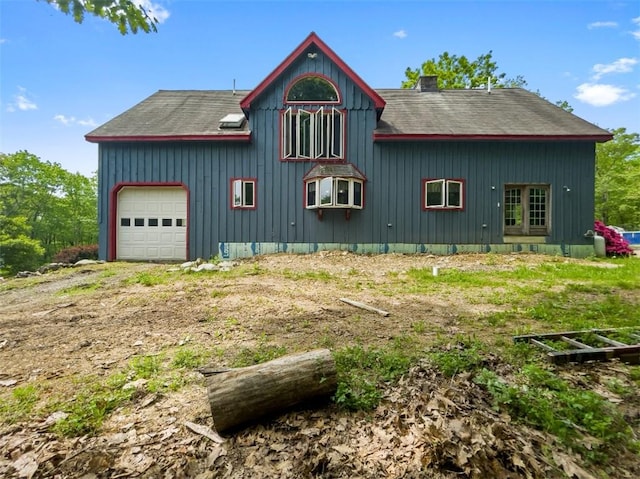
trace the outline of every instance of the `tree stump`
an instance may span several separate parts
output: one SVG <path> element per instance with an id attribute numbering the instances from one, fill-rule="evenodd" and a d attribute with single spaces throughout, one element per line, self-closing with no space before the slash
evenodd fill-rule
<path id="1" fill-rule="evenodd" d="M 218 432 L 236 428 L 241 425 L 282 412 L 306 402 L 335 394 L 337 384 L 335 363 L 329 350 L 321 349 L 302 353 L 289 355 L 264 363 L 248 367 L 232 369 L 216 372 L 207 378 L 208 396 L 215 427 Z"/>

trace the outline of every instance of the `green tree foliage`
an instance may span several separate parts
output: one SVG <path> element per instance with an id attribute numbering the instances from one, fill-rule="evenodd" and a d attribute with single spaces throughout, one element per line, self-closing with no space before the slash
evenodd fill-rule
<path id="1" fill-rule="evenodd" d="M 499 73 L 497 64 L 492 57 L 492 50 L 487 53 L 481 55 L 476 59 L 471 61 L 465 56 L 452 55 L 447 52 L 440 54 L 438 58 L 432 58 L 424 62 L 420 68 L 413 69 L 409 67 L 405 70 L 406 80 L 402 82 L 402 88 L 413 88 L 420 76 L 437 75 L 438 79 L 438 88 L 445 89 L 453 89 L 476 88 L 486 85 L 490 77 L 492 86 L 497 87 L 524 87 L 527 83 L 521 75 L 513 79 L 507 79 L 505 73 Z"/>
<path id="2" fill-rule="evenodd" d="M 116 25 L 121 34 L 125 35 L 130 32 L 136 34 L 140 29 L 146 33 L 157 31 L 157 19 L 151 16 L 143 6 L 132 0 L 44 0 L 48 3 L 58 7 L 63 13 L 72 15 L 74 19 L 77 23 L 82 23 L 86 14 L 92 15 L 103 18 Z"/>
<path id="3" fill-rule="evenodd" d="M 25 239 L 31 240 L 44 249 L 45 259 L 49 259 L 59 250 L 65 247 L 97 243 L 97 178 L 87 178 L 78 173 L 72 174 L 62 168 L 59 164 L 41 161 L 38 157 L 24 150 L 13 154 L 0 154 L 0 218 L 2 241 L 19 240 L 23 243 Z M 0 252 L 6 267 L 9 263 L 7 245 Z M 14 248 L 19 248 L 12 242 Z"/>
<path id="4" fill-rule="evenodd" d="M 640 135 L 636 133 L 628 133 L 624 127 L 612 130 L 614 136 L 611 141 L 596 145 L 596 180 L 595 217 L 608 225 L 615 225 L 631 230 L 640 230 Z"/>

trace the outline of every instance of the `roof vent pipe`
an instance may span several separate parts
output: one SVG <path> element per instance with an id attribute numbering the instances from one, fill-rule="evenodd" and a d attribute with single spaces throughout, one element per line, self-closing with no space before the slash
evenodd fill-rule
<path id="1" fill-rule="evenodd" d="M 491 87 L 492 77 L 490 76 L 488 77 L 487 90 L 490 95 L 491 91 Z"/>
<path id="2" fill-rule="evenodd" d="M 232 95 L 235 95 L 236 93 L 236 80 L 234 77 L 233 82 L 233 90 Z"/>

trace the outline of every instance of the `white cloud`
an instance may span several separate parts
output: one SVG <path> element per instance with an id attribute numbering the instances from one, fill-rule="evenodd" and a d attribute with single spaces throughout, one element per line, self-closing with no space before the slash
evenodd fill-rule
<path id="1" fill-rule="evenodd" d="M 583 83 L 577 87 L 577 90 L 573 97 L 579 100 L 593 106 L 599 107 L 613 105 L 611 104 L 629 100 L 637 95 L 625 89 L 614 85 L 589 83 Z"/>
<path id="2" fill-rule="evenodd" d="M 587 27 L 588 29 L 605 28 L 616 28 L 618 25 L 618 23 L 613 21 L 599 21 L 588 24 Z"/>
<path id="3" fill-rule="evenodd" d="M 630 32 L 633 37 L 638 40 L 640 40 L 640 15 L 639 17 L 633 18 L 632 21 L 637 27 L 635 31 Z"/>
<path id="4" fill-rule="evenodd" d="M 7 39 L 3 38 L 0 38 L 0 44 L 3 44 L 7 42 Z"/>
<path id="5" fill-rule="evenodd" d="M 76 125 L 93 127 L 97 126 L 96 122 L 90 117 L 85 120 L 80 120 L 73 116 L 66 116 L 61 114 L 57 114 L 52 118 L 65 126 Z"/>
<path id="6" fill-rule="evenodd" d="M 393 33 L 393 36 L 402 39 L 406 38 L 408 34 L 407 33 L 404 29 L 402 29 Z"/>
<path id="7" fill-rule="evenodd" d="M 158 23 L 162 24 L 170 17 L 170 13 L 165 7 L 158 3 L 156 3 L 151 0 L 135 0 L 135 3 L 146 11 L 149 16 L 156 19 Z"/>
<path id="8" fill-rule="evenodd" d="M 633 67 L 639 62 L 636 58 L 621 58 L 609 64 L 598 64 L 594 65 L 592 69 L 594 73 L 593 79 L 597 80 L 606 74 L 615 73 L 627 73 L 633 71 Z"/>
<path id="9" fill-rule="evenodd" d="M 35 110 L 38 108 L 35 102 L 29 98 L 30 96 L 26 89 L 19 86 L 18 89 L 18 93 L 13 96 L 13 101 L 8 104 L 6 110 L 8 112 L 14 112 L 17 110 L 26 111 L 31 110 Z"/>

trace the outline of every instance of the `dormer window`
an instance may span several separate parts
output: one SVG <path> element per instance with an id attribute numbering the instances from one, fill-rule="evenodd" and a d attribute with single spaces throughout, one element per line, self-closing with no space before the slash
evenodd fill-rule
<path id="1" fill-rule="evenodd" d="M 300 107 L 290 106 L 281 112 L 281 158 L 285 160 L 344 160 L 345 112 L 333 106 L 340 103 L 340 94 L 336 87 L 329 79 L 316 75 L 306 75 L 294 80 L 286 90 L 285 103 L 295 103 Z"/>

